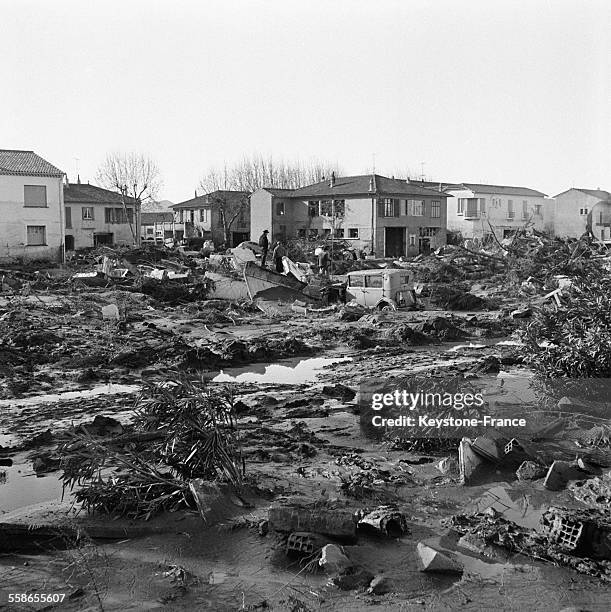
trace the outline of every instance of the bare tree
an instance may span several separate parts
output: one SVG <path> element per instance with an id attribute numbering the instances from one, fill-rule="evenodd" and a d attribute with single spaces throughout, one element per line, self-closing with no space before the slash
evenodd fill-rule
<path id="1" fill-rule="evenodd" d="M 278 161 L 260 154 L 253 154 L 230 166 L 225 165 L 221 168 L 210 168 L 200 181 L 199 187 L 208 195 L 212 206 L 217 206 L 226 244 L 230 244 L 231 227 L 248 205 L 248 195 L 262 187 L 294 189 L 323 180 L 334 172 L 339 175 L 338 167 L 329 163 L 315 160 L 303 165 L 300 161 L 289 162 L 282 160 Z M 240 193 L 230 194 L 231 191 Z"/>
<path id="2" fill-rule="evenodd" d="M 108 154 L 96 173 L 96 180 L 101 186 L 111 190 L 116 190 L 121 194 L 124 213 L 128 221 L 134 242 L 139 245 L 140 237 L 134 229 L 132 219 L 127 215 L 126 200 L 129 196 L 134 202 L 136 215 L 139 211 L 142 204 L 155 199 L 162 184 L 159 168 L 151 158 L 141 153 L 115 153 Z"/>

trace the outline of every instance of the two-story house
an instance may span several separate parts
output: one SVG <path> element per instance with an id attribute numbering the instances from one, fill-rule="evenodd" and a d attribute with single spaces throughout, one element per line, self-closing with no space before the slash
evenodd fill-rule
<path id="1" fill-rule="evenodd" d="M 150 211 L 141 213 L 141 240 L 148 241 L 162 242 L 166 239 L 175 239 L 175 229 L 174 212 L 170 211 Z"/>
<path id="2" fill-rule="evenodd" d="M 139 244 L 140 228 L 140 203 L 128 196 L 124 197 L 119 193 L 88 184 L 82 184 L 79 177 L 76 183 L 65 183 L 64 188 L 66 250 L 76 250 L 101 245 L 132 246 Z"/>
<path id="3" fill-rule="evenodd" d="M 244 191 L 218 190 L 173 205 L 176 239 L 199 237 L 213 240 L 216 245 L 224 244 L 228 247 L 236 246 L 243 241 L 248 240 L 250 235 L 250 210 L 249 193 Z"/>
<path id="4" fill-rule="evenodd" d="M 62 171 L 32 151 L 2 149 L 0 153 L 0 260 L 37 260 L 45 259 L 62 261 L 64 240 Z"/>
<path id="5" fill-rule="evenodd" d="M 372 174 L 343 177 L 334 177 L 293 191 L 267 188 L 257 190 L 251 197 L 251 234 L 255 239 L 267 228 L 271 234 L 271 240 L 299 238 L 313 241 L 330 238 L 346 241 L 356 249 L 387 257 L 425 253 L 446 243 L 446 215 L 448 194 L 407 181 Z"/>
<path id="6" fill-rule="evenodd" d="M 607 243 L 611 242 L 611 195 L 607 190 L 572 188 L 554 196 L 554 231 L 557 236 L 577 238 L 590 231 L 597 239 Z"/>
<path id="7" fill-rule="evenodd" d="M 448 210 L 448 230 L 460 233 L 464 239 L 486 239 L 494 234 L 500 239 L 509 236 L 518 229 L 528 224 L 540 231 L 552 231 L 553 215 L 553 202 L 542 192 L 528 188 L 521 187 L 467 183 L 449 185 L 443 189 L 455 198 Z"/>

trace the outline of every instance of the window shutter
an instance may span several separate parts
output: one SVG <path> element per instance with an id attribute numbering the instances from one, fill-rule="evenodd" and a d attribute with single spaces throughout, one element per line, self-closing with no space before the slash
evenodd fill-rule
<path id="1" fill-rule="evenodd" d="M 393 213 L 394 217 L 399 217 L 400 215 L 400 200 L 396 199 L 393 199 Z"/>
<path id="2" fill-rule="evenodd" d="M 384 203 L 383 199 L 379 199 L 377 202 L 377 216 L 380 217 L 384 217 Z"/>

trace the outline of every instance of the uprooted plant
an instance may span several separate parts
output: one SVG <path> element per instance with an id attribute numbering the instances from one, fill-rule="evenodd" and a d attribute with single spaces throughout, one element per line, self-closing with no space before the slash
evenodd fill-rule
<path id="1" fill-rule="evenodd" d="M 590 268 L 579 276 L 573 278 L 571 286 L 564 290 L 563 305 L 560 309 L 553 306 L 545 306 L 538 310 L 526 329 L 524 336 L 526 344 L 524 355 L 526 361 L 538 373 L 546 378 L 569 377 L 576 378 L 589 377 L 606 378 L 611 377 L 611 294 L 609 290 L 609 275 L 600 265 L 596 268 Z"/>
<path id="2" fill-rule="evenodd" d="M 161 384 L 147 385 L 136 400 L 133 432 L 108 439 L 98 438 L 84 432 L 70 434 L 72 439 L 61 447 L 64 491 L 71 490 L 75 501 L 88 511 L 111 513 L 121 516 L 148 518 L 159 511 L 173 511 L 186 507 L 196 507 L 189 486 L 189 480 L 193 478 L 227 482 L 240 487 L 244 472 L 239 436 L 234 416 L 232 391 L 227 388 L 212 390 L 204 380 L 189 380 L 181 375 Z"/>

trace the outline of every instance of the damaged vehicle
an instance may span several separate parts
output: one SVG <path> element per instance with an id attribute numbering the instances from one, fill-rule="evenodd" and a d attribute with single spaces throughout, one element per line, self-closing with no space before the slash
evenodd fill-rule
<path id="1" fill-rule="evenodd" d="M 347 273 L 347 300 L 353 300 L 358 304 L 367 308 L 377 309 L 383 311 L 394 311 L 400 308 L 404 308 L 416 305 L 416 296 L 407 271 L 400 269 L 383 269 L 379 270 L 360 270 Z"/>

